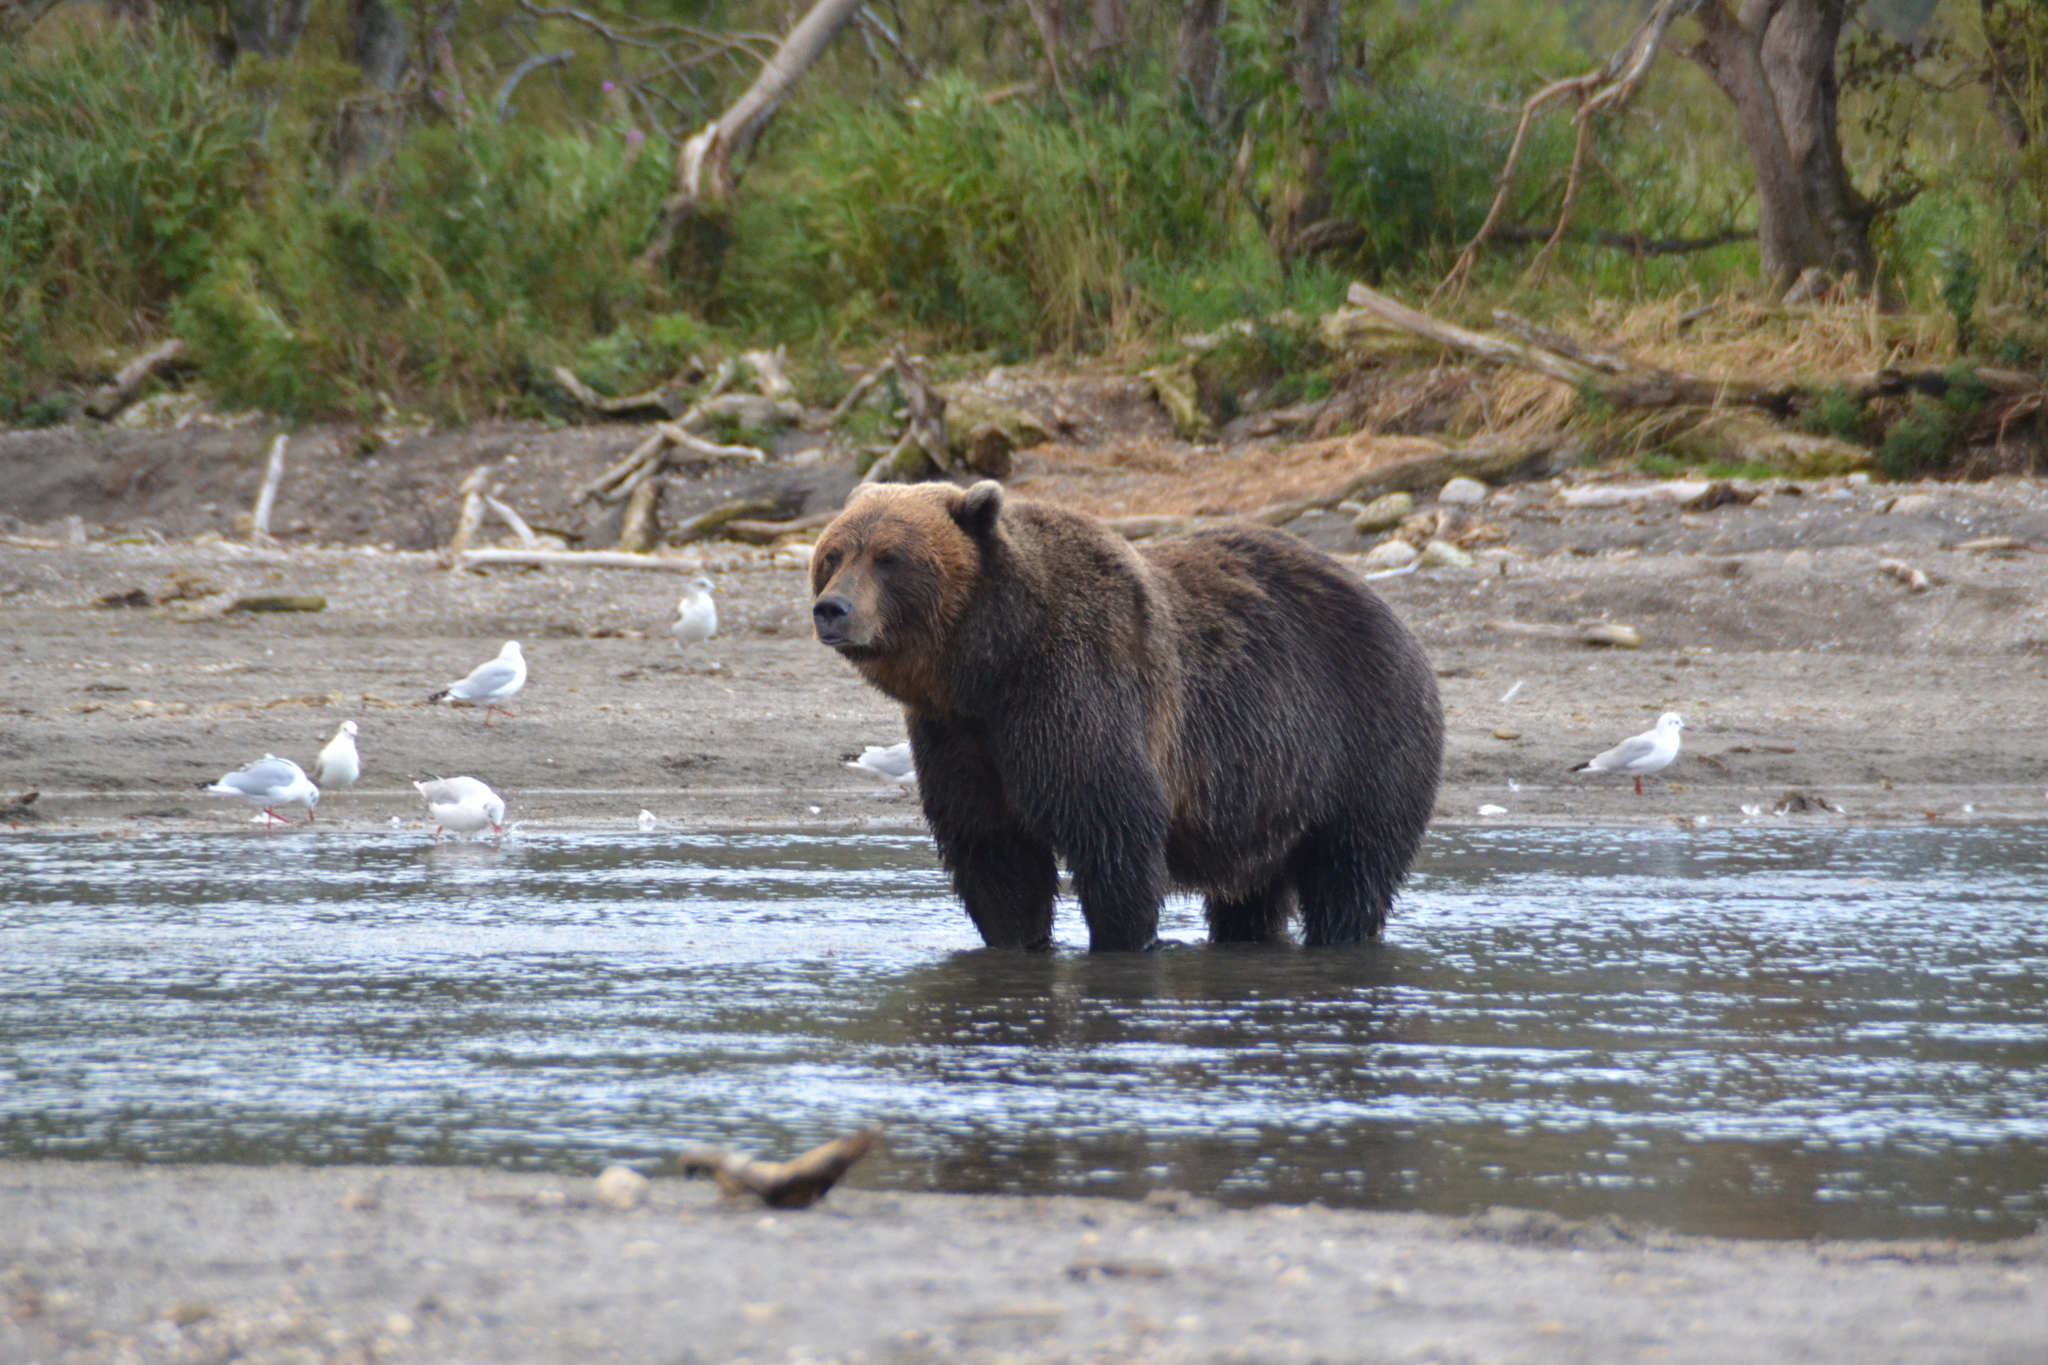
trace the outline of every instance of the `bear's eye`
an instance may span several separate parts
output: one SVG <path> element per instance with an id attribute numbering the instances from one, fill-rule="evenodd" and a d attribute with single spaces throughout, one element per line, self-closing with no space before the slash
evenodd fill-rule
<path id="1" fill-rule="evenodd" d="M 899 567 L 902 561 L 899 555 L 891 551 L 884 551 L 876 555 L 873 562 L 877 568 L 888 570 Z"/>

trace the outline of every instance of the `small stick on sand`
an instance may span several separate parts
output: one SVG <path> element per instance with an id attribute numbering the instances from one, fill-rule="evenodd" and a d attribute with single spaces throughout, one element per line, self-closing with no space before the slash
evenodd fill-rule
<path id="1" fill-rule="evenodd" d="M 261 544 L 274 544 L 270 531 L 270 522 L 278 489 L 284 472 L 284 460 L 289 438 L 288 434 L 280 433 L 270 447 L 266 471 L 252 515 L 252 539 Z"/>
<path id="2" fill-rule="evenodd" d="M 525 549 L 537 549 L 539 545 L 538 537 L 529 526 L 510 506 L 491 494 L 485 494 L 482 498 L 485 507 L 507 526 Z"/>
<path id="3" fill-rule="evenodd" d="M 825 1144 L 789 1162 L 776 1163 L 756 1161 L 717 1149 L 693 1149 L 680 1154 L 679 1162 L 686 1173 L 709 1172 L 728 1196 L 755 1195 L 771 1208 L 806 1208 L 817 1202 L 849 1170 L 872 1150 L 880 1134 L 869 1128 Z"/>

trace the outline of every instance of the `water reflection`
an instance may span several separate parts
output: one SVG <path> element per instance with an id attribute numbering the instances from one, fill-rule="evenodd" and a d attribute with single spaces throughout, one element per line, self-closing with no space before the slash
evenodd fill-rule
<path id="1" fill-rule="evenodd" d="M 582 1165 L 711 1139 L 772 1148 L 885 1118 L 891 1143 L 858 1179 L 905 1188 L 1136 1193 L 1165 1184 L 1226 1197 L 1462 1211 L 1498 1202 L 1628 1216 L 1697 1230 L 1774 1235 L 2008 1235 L 2031 1226 L 2048 1200 L 2048 885 L 2033 830 L 1839 833 L 1484 831 L 1435 837 L 1386 942 L 1343 950 L 1181 947 L 1139 957 L 982 952 L 919 839 L 896 837 L 514 838 L 501 846 L 338 835 L 112 841 L 16 836 L 0 846 L 0 1151 L 165 1160 L 380 1160 Z M 1167 932 L 1198 939 L 1198 908 L 1174 904 Z"/>

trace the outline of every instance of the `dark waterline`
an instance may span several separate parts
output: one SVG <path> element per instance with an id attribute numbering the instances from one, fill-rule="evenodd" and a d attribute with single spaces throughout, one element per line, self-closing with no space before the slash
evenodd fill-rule
<path id="1" fill-rule="evenodd" d="M 6 1155 L 179 1161 L 432 1162 L 585 1170 L 612 1158 L 651 1161 L 703 1140 L 781 1152 L 877 1120 L 890 1124 L 886 1153 L 857 1171 L 856 1183 L 903 1189 L 1134 1194 L 1169 1186 L 1224 1198 L 1466 1213 L 1496 1203 L 1634 1218 L 1686 1230 L 1756 1236 L 2012 1236 L 2048 1212 L 2048 870 L 2038 829 L 1954 831 L 1476 831 L 1437 834 L 1384 942 L 1351 950 L 1181 948 L 1133 957 L 983 953 L 919 837 L 527 837 L 503 849 L 364 835 L 88 837 L 17 835 L 0 840 L 0 1151 Z M 1175 902 L 1168 932 L 1199 939 L 1198 908 Z"/>

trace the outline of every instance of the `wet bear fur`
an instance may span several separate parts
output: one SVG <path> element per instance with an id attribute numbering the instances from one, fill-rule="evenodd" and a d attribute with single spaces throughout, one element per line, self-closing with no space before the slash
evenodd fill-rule
<path id="1" fill-rule="evenodd" d="M 956 890 L 989 946 L 1049 946 L 1061 859 L 1069 867 L 1095 950 L 1152 946 L 1163 897 L 1174 887 L 1203 893 L 1214 942 L 1282 940 L 1296 915 L 1306 944 L 1347 944 L 1378 933 L 1422 839 L 1440 780 L 1443 716 L 1432 670 L 1414 636 L 1356 576 L 1283 532 L 1243 523 L 1204 530 L 1137 549 L 1096 519 L 1005 495 L 989 481 L 964 490 L 948 484 L 864 485 L 818 541 L 811 566 L 816 634 L 905 709 L 924 811 Z"/>

